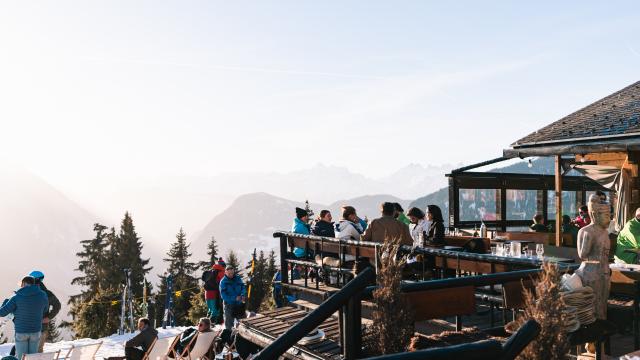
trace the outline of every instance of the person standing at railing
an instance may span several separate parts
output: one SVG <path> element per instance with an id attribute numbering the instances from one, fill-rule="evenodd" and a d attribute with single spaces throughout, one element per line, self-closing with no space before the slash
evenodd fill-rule
<path id="1" fill-rule="evenodd" d="M 308 225 L 309 217 L 308 212 L 304 209 L 296 207 L 295 209 L 296 213 L 296 217 L 293 222 L 292 228 L 292 232 L 298 234 L 311 235 L 309 223 Z M 303 258 L 307 256 L 306 252 L 304 248 L 294 247 L 293 254 L 298 258 Z"/>

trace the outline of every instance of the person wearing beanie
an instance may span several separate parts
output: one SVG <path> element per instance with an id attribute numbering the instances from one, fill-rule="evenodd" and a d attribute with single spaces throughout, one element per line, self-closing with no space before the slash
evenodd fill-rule
<path id="1" fill-rule="evenodd" d="M 221 256 L 216 263 L 214 263 L 211 270 L 204 271 L 202 275 L 202 281 L 204 282 L 205 300 L 208 310 L 207 316 L 214 324 L 221 324 L 223 320 L 222 307 L 222 303 L 219 290 L 220 282 L 224 276 L 226 264 Z"/>
<path id="2" fill-rule="evenodd" d="M 293 222 L 292 228 L 292 232 L 299 234 L 310 235 L 310 226 L 308 223 L 309 219 L 308 212 L 304 209 L 297 207 L 295 209 L 296 213 L 296 217 Z M 296 257 L 301 258 L 305 257 L 306 253 L 305 249 L 296 247 L 293 252 Z"/>

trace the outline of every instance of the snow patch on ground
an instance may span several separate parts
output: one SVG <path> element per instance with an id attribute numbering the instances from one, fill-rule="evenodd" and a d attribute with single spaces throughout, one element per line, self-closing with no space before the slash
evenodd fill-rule
<path id="1" fill-rule="evenodd" d="M 52 352 L 59 351 L 63 357 L 67 352 L 72 346 L 77 346 L 93 344 L 102 341 L 102 344 L 96 356 L 96 359 L 102 359 L 110 357 L 124 356 L 124 343 L 136 335 L 138 332 L 121 335 L 114 335 L 100 339 L 90 339 L 86 338 L 69 341 L 63 341 L 55 343 L 45 343 L 44 352 Z M 178 335 L 184 331 L 187 327 L 166 328 L 168 329 L 157 328 L 159 338 L 174 336 Z M 0 344 L 0 357 L 8 355 L 14 343 Z"/>

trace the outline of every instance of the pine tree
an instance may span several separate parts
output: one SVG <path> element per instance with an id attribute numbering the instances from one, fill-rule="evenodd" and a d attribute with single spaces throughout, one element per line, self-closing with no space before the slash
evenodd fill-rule
<path id="1" fill-rule="evenodd" d="M 266 261 L 266 265 L 264 282 L 265 294 L 261 304 L 260 305 L 259 312 L 264 312 L 269 311 L 275 309 L 276 305 L 275 301 L 273 297 L 273 278 L 276 272 L 277 272 L 275 251 L 272 248 Z"/>
<path id="2" fill-rule="evenodd" d="M 208 261 L 203 261 L 199 262 L 199 266 L 202 271 L 205 271 L 211 269 L 212 265 L 216 263 L 218 258 L 218 248 L 217 243 L 214 236 L 212 236 L 210 242 L 209 242 L 207 247 Z"/>
<path id="3" fill-rule="evenodd" d="M 106 226 L 97 223 L 94 224 L 95 238 L 81 241 L 84 250 L 76 254 L 80 258 L 77 270 L 82 275 L 72 279 L 72 284 L 81 286 L 81 293 L 70 297 L 69 303 L 71 307 L 69 313 L 73 320 L 72 327 L 78 337 L 100 337 L 112 334 L 117 328 L 119 324 L 119 312 L 113 311 L 113 307 L 110 302 L 118 299 L 118 295 L 117 284 L 112 284 L 109 256 L 110 234 L 106 233 Z M 98 318 L 94 318 L 95 314 L 106 315 Z"/>
<path id="4" fill-rule="evenodd" d="M 267 265 L 267 269 L 266 271 L 269 284 L 271 284 L 273 278 L 276 272 L 277 272 L 275 252 L 272 248 L 269 254 Z"/>
<path id="5" fill-rule="evenodd" d="M 250 286 L 251 290 L 250 295 L 248 292 L 247 309 L 250 311 L 258 311 L 268 291 L 267 290 L 271 280 L 268 276 L 267 271 L 268 264 L 263 251 L 260 251 L 260 255 L 256 259 L 256 251 L 254 248 L 252 259 L 249 263 L 249 269 L 253 268 L 250 274 L 247 286 Z"/>
<path id="6" fill-rule="evenodd" d="M 309 219 L 313 219 L 314 213 L 312 209 L 310 207 L 309 201 L 307 200 L 305 200 L 305 210 L 307 211 Z"/>
<path id="7" fill-rule="evenodd" d="M 204 288 L 202 288 L 199 293 L 195 294 L 191 299 L 190 307 L 189 312 L 189 316 L 190 322 L 194 324 L 198 322 L 200 318 L 207 316 L 208 310 L 204 297 Z"/>
<path id="8" fill-rule="evenodd" d="M 193 276 L 198 267 L 197 264 L 189 261 L 192 254 L 189 251 L 189 245 L 186 240 L 186 235 L 181 227 L 175 241 L 171 246 L 164 261 L 168 264 L 167 272 L 173 276 L 174 305 L 173 309 L 173 313 L 177 325 L 187 325 L 189 322 L 189 310 L 191 307 L 191 301 L 193 296 L 197 296 L 199 292 L 198 280 Z M 166 293 L 166 276 L 160 276 L 161 282 L 159 287 L 162 294 Z"/>
<path id="9" fill-rule="evenodd" d="M 52 320 L 48 323 L 48 327 L 47 342 L 54 343 L 61 341 L 61 337 L 58 324 L 54 318 L 53 320 Z"/>
<path id="10" fill-rule="evenodd" d="M 130 214 L 126 212 L 121 224 L 120 231 L 114 245 L 114 249 L 113 255 L 115 255 L 114 264 L 114 281 L 121 283 L 125 283 L 125 278 L 124 269 L 131 269 L 131 286 L 134 297 L 138 298 L 142 296 L 143 290 L 143 282 L 145 277 L 150 271 L 152 267 L 146 267 L 149 263 L 149 259 L 142 259 L 142 252 L 143 246 L 137 234 Z"/>
<path id="11" fill-rule="evenodd" d="M 84 302 L 76 302 L 74 305 L 77 309 L 73 324 L 73 329 L 77 338 L 101 338 L 115 333 L 120 324 L 120 306 L 121 290 L 111 289 L 100 290 L 89 299 Z"/>
<path id="12" fill-rule="evenodd" d="M 237 276 L 243 277 L 242 271 L 240 271 L 240 263 L 237 257 L 237 256 L 233 250 L 230 250 L 227 256 L 226 265 L 229 266 L 229 265 L 233 267 Z"/>

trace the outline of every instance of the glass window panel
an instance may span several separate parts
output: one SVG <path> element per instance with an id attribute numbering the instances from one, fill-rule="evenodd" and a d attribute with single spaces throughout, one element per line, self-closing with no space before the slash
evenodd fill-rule
<path id="1" fill-rule="evenodd" d="M 460 221 L 479 221 L 483 220 L 490 221 L 494 221 L 497 219 L 496 206 L 496 199 L 497 189 L 459 189 L 460 217 Z"/>
<path id="2" fill-rule="evenodd" d="M 562 209 L 563 215 L 568 215 L 572 218 L 576 217 L 578 212 L 576 203 L 577 199 L 576 191 L 562 191 Z M 554 191 L 547 191 L 548 201 L 548 221 L 555 221 L 556 212 L 555 201 L 555 195 Z"/>
<path id="3" fill-rule="evenodd" d="M 507 220 L 531 220 L 536 213 L 537 209 L 537 190 L 516 190 L 508 189 L 506 192 L 506 210 Z"/>

